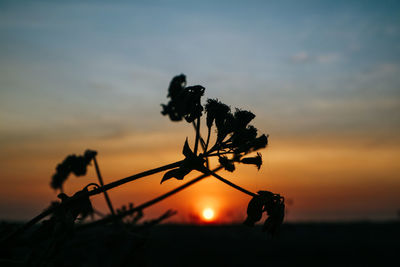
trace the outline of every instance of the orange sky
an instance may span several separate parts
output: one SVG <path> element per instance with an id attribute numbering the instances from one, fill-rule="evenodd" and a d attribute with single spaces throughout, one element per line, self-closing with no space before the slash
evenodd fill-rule
<path id="1" fill-rule="evenodd" d="M 316 139 L 306 141 L 302 140 L 281 140 L 272 136 L 268 147 L 262 151 L 264 163 L 260 171 L 251 166 L 240 165 L 234 173 L 219 171 L 222 176 L 252 191 L 267 190 L 282 194 L 288 201 L 288 210 L 287 219 L 291 221 L 310 220 L 390 219 L 395 218 L 400 198 L 399 194 L 400 184 L 398 177 L 400 168 L 397 162 L 399 155 L 399 147 L 390 145 L 374 146 L 360 140 L 356 142 L 347 140 L 326 142 Z M 79 140 L 66 143 L 50 142 L 45 146 L 39 143 L 30 145 L 6 147 L 6 153 L 2 153 L 1 162 L 2 175 L 0 191 L 2 218 L 26 219 L 36 214 L 52 200 L 56 199 L 56 193 L 48 186 L 55 167 L 67 154 L 74 153 L 81 154 L 87 148 L 99 150 L 98 160 L 105 181 L 110 182 L 144 170 L 161 166 L 182 159 L 181 150 L 184 138 L 192 136 L 192 127 L 184 122 L 178 123 L 171 123 L 177 131 L 129 136 L 102 142 L 95 140 Z M 211 207 L 215 209 L 217 220 L 222 222 L 239 221 L 244 218 L 249 197 L 210 177 L 145 211 L 151 218 L 171 208 L 179 212 L 172 221 L 190 221 L 191 215 L 199 215 L 205 207 Z M 170 180 L 160 185 L 162 174 L 157 174 L 111 190 L 110 195 L 115 207 L 132 202 L 137 205 L 176 187 L 185 181 Z M 72 174 L 64 186 L 69 195 L 90 182 L 96 182 L 95 173 L 92 166 L 86 177 L 75 178 Z M 107 212 L 103 196 L 96 196 L 93 201 L 98 209 Z M 194 177 L 198 174 L 193 172 L 189 177 Z"/>
<path id="2" fill-rule="evenodd" d="M 282 194 L 287 200 L 287 221 L 365 220 L 396 219 L 400 206 L 400 30 L 399 1 L 284 1 L 268 2 L 204 1 L 194 3 L 185 1 L 162 2 L 142 1 L 92 1 L 83 3 L 79 1 L 2 1 L 0 11 L 0 219 L 29 219 L 47 206 L 58 195 L 48 185 L 57 164 L 70 154 L 82 154 L 87 148 L 99 151 L 98 159 L 105 182 L 109 182 L 182 159 L 181 150 L 187 136 L 192 143 L 194 136 L 192 126 L 184 122 L 173 123 L 161 115 L 161 103 L 167 103 L 167 88 L 172 77 L 183 72 L 187 77 L 188 85 L 202 84 L 206 89 L 203 104 L 207 98 L 216 98 L 230 106 L 253 111 L 257 116 L 252 124 L 262 133 L 270 134 L 270 145 L 262 151 L 264 163 L 260 171 L 251 166 L 239 166 L 233 174 L 224 171 L 220 174 L 251 191 L 266 190 Z M 208 178 L 146 211 L 148 218 L 155 217 L 171 207 L 179 212 L 172 220 L 184 222 L 191 221 L 207 206 L 213 206 L 219 222 L 243 220 L 249 198 L 212 178 Z M 171 179 L 160 186 L 161 173 L 109 191 L 115 207 L 132 202 L 138 205 L 183 183 Z M 87 177 L 70 177 L 64 188 L 70 194 L 96 179 L 91 167 Z M 102 195 L 93 199 L 97 208 L 105 212 L 106 206 Z"/>

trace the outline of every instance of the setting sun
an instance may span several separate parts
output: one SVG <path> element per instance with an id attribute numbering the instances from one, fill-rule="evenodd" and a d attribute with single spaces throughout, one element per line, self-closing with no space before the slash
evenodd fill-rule
<path id="1" fill-rule="evenodd" d="M 207 208 L 203 210 L 202 215 L 204 220 L 208 221 L 212 221 L 214 218 L 214 210 L 210 208 Z"/>

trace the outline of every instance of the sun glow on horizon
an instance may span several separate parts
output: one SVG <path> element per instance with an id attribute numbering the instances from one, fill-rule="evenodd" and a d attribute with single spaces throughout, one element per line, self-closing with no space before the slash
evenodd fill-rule
<path id="1" fill-rule="evenodd" d="M 202 216 L 205 221 L 212 221 L 214 219 L 215 215 L 215 213 L 213 209 L 211 208 L 205 208 L 202 212 Z"/>

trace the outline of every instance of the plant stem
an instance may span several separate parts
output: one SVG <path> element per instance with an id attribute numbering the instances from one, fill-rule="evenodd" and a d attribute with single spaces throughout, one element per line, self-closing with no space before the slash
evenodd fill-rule
<path id="1" fill-rule="evenodd" d="M 108 184 L 98 188 L 96 188 L 88 192 L 88 196 L 92 196 L 109 190 L 119 186 L 126 183 L 151 175 L 167 170 L 174 168 L 179 167 L 183 161 L 184 160 L 182 160 L 167 165 L 146 171 L 127 177 Z"/>
<path id="2" fill-rule="evenodd" d="M 228 154 L 234 154 L 234 152 L 231 152 L 227 151 L 229 152 L 215 153 L 208 154 L 205 156 L 209 157 L 212 156 L 216 156 Z"/>
<path id="3" fill-rule="evenodd" d="M 211 127 L 209 127 L 208 130 L 206 143 L 204 148 L 204 152 L 206 153 L 209 143 L 211 131 Z"/>
<path id="4" fill-rule="evenodd" d="M 204 152 L 206 151 L 205 141 L 204 140 L 201 136 L 201 133 L 200 135 L 200 143 Z M 195 122 L 194 120 L 192 123 L 192 124 L 196 132 L 197 126 Z"/>
<path id="5" fill-rule="evenodd" d="M 159 202 L 169 197 L 190 186 L 211 175 L 217 171 L 223 168 L 222 166 L 219 166 L 212 171 L 207 169 L 209 172 L 209 174 L 204 174 L 168 192 L 162 195 L 144 203 L 134 208 L 116 215 L 117 218 L 120 219 L 124 217 L 140 210 L 142 210 Z M 111 217 L 107 217 L 91 223 L 89 223 L 79 226 L 79 229 L 110 222 L 114 219 Z"/>
<path id="6" fill-rule="evenodd" d="M 97 176 L 100 184 L 103 188 L 104 184 L 100 171 L 96 158 L 96 156 L 94 156 L 93 159 Z M 112 205 L 111 201 L 107 192 L 105 191 L 103 192 L 108 206 L 112 215 L 114 216 L 115 214 L 115 212 Z"/>
<path id="7" fill-rule="evenodd" d="M 232 187 L 244 193 L 253 197 L 257 196 L 258 195 L 241 187 L 220 176 L 214 172 L 204 167 L 201 171 L 205 174 L 207 174 L 213 176 L 219 180 Z"/>
<path id="8" fill-rule="evenodd" d="M 200 137 L 200 117 L 197 118 L 196 131 L 196 136 L 194 150 L 194 154 L 197 155 L 198 145 Z"/>
<path id="9" fill-rule="evenodd" d="M 212 146 L 214 147 L 212 147 L 207 151 L 207 155 L 208 155 L 217 150 L 218 150 L 219 144 L 217 143 Z"/>
<path id="10" fill-rule="evenodd" d="M 121 185 L 138 179 L 147 176 L 163 171 L 177 167 L 184 161 L 182 160 L 170 164 L 140 173 L 121 179 L 103 186 L 79 195 L 78 197 L 72 197 L 68 200 L 61 204 L 55 208 L 51 208 L 47 209 L 29 221 L 12 233 L 6 237 L 2 241 L 1 239 L 0 245 L 10 241 L 23 232 L 44 218 L 51 214 L 57 209 L 79 199 L 92 196 L 106 191 Z"/>
<path id="11" fill-rule="evenodd" d="M 197 125 L 194 120 L 192 123 L 192 124 L 196 132 L 196 136 L 198 131 L 199 135 L 199 137 L 200 143 L 202 147 L 204 155 L 206 153 L 210 136 L 210 129 L 207 130 L 209 130 L 207 139 L 207 143 L 204 142 L 204 140 L 201 135 L 200 130 L 200 125 L 198 127 Z M 206 159 L 206 167 L 209 168 L 209 160 L 207 156 Z M 200 124 L 200 117 L 198 119 L 198 124 Z M 196 155 L 196 152 L 195 153 Z"/>

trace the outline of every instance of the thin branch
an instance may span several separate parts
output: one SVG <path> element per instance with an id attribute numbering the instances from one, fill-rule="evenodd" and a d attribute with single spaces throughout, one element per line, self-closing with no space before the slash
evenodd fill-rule
<path id="1" fill-rule="evenodd" d="M 199 137 L 200 143 L 202 147 L 204 155 L 206 153 L 210 136 L 210 128 L 209 130 L 207 139 L 207 143 L 205 143 L 205 142 L 201 135 L 200 130 L 199 131 Z M 192 124 L 197 134 L 197 125 L 194 120 L 192 123 Z M 209 161 L 208 157 L 205 158 L 206 162 L 206 167 L 209 168 Z M 200 122 L 200 117 L 199 120 Z"/>
<path id="2" fill-rule="evenodd" d="M 194 154 L 197 155 L 198 145 L 200 137 L 200 121 L 201 123 L 200 117 L 198 117 L 196 127 L 196 136 L 194 150 Z"/>
<path id="3" fill-rule="evenodd" d="M 97 176 L 100 184 L 102 186 L 104 186 L 104 184 L 100 171 L 96 158 L 96 156 L 94 156 L 93 159 Z M 114 216 L 115 214 L 115 212 L 112 205 L 111 201 L 107 192 L 105 191 L 103 192 L 108 206 L 112 215 Z"/>
<path id="4" fill-rule="evenodd" d="M 202 147 L 204 153 L 206 150 L 206 145 L 204 140 L 201 135 L 201 132 L 200 135 L 200 143 Z M 196 132 L 197 127 L 195 121 L 193 121 L 192 124 Z"/>
<path id="5" fill-rule="evenodd" d="M 190 186 L 211 175 L 217 171 L 218 171 L 224 167 L 220 166 L 216 168 L 213 171 L 209 170 L 210 174 L 204 174 L 168 192 L 162 195 L 144 203 L 127 211 L 120 213 L 115 216 L 119 219 L 120 219 L 128 215 L 130 215 L 137 211 L 142 210 L 159 202 L 177 193 Z M 82 225 L 78 227 L 79 229 L 110 222 L 114 219 L 111 217 L 107 217 L 94 222 L 93 222 Z"/>
<path id="6" fill-rule="evenodd" d="M 145 177 L 151 175 L 167 170 L 178 167 L 182 164 L 183 160 L 182 160 L 167 165 L 146 171 L 121 179 L 98 188 L 94 189 L 93 190 L 88 192 L 88 196 L 92 196 L 114 188 L 126 183 Z"/>
<path id="7" fill-rule="evenodd" d="M 253 197 L 257 196 L 258 195 L 241 187 L 220 176 L 214 172 L 204 167 L 201 171 L 206 174 L 213 176 L 219 180 L 232 187 L 244 193 Z"/>
<path id="8" fill-rule="evenodd" d="M 208 127 L 208 130 L 206 143 L 204 148 L 204 152 L 206 152 L 209 144 L 211 132 L 211 127 Z"/>
<path id="9" fill-rule="evenodd" d="M 230 151 L 226 152 L 222 152 L 216 153 L 206 154 L 207 157 L 216 156 L 218 156 L 228 154 L 234 154 L 234 152 L 228 152 Z"/>

